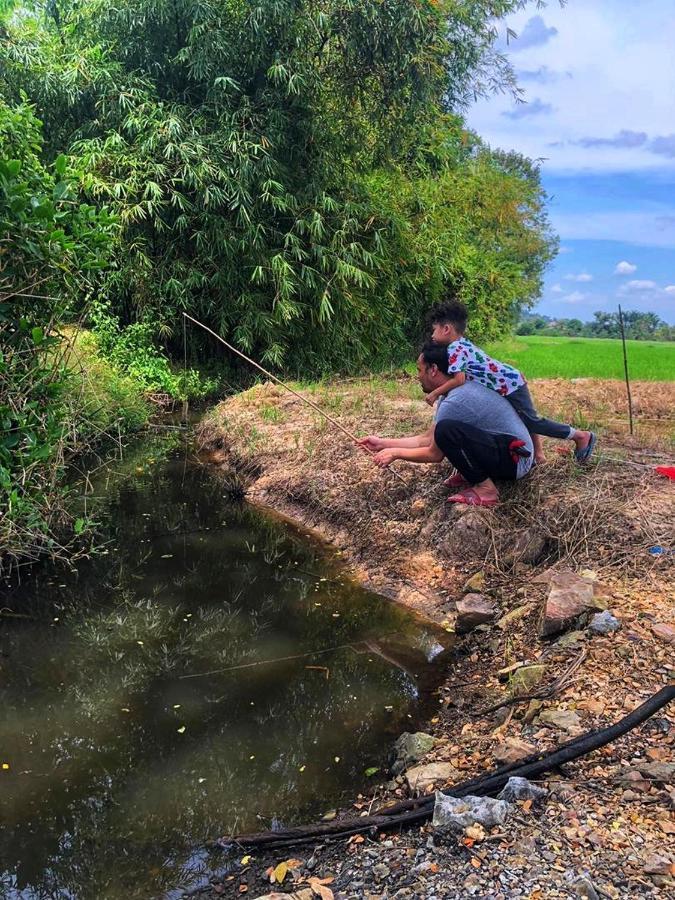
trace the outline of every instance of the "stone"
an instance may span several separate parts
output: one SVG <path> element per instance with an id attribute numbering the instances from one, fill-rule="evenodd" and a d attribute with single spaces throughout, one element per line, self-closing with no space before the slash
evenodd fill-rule
<path id="1" fill-rule="evenodd" d="M 563 632 L 571 626 L 583 615 L 597 610 L 600 604 L 595 596 L 595 588 L 596 584 L 595 579 L 570 572 L 562 572 L 551 577 L 549 594 L 545 604 L 540 625 L 540 637 L 547 637 Z"/>
<path id="2" fill-rule="evenodd" d="M 536 563 L 541 557 L 546 547 L 546 538 L 541 529 L 534 527 L 521 529 L 517 534 L 506 550 L 504 557 L 506 561 L 512 564 L 520 562 L 532 565 Z"/>
<path id="3" fill-rule="evenodd" d="M 422 732 L 411 733 L 405 732 L 395 742 L 392 750 L 390 772 L 395 776 L 400 774 L 407 768 L 422 759 L 435 745 L 435 739 L 429 734 Z"/>
<path id="4" fill-rule="evenodd" d="M 463 589 L 463 593 L 478 592 L 483 591 L 485 584 L 485 576 L 482 571 L 474 574 L 465 582 Z"/>
<path id="5" fill-rule="evenodd" d="M 459 780 L 459 772 L 452 764 L 445 762 L 437 762 L 415 767 L 408 770 L 405 776 L 409 789 L 414 792 L 425 793 L 430 786 L 435 785 L 443 785 L 449 782 Z"/>
<path id="6" fill-rule="evenodd" d="M 524 666 L 518 669 L 511 675 L 509 687 L 512 694 L 518 696 L 530 693 L 542 679 L 546 671 L 546 665 L 534 664 L 536 665 Z"/>
<path id="7" fill-rule="evenodd" d="M 441 832 L 460 833 L 465 829 L 477 823 L 488 829 L 505 822 L 511 808 L 505 801 L 469 795 L 463 798 L 458 798 L 447 796 L 437 791 L 435 796 L 435 800 L 432 823 L 433 828 Z"/>
<path id="8" fill-rule="evenodd" d="M 536 753 L 537 748 L 533 745 L 518 738 L 510 737 L 493 750 L 493 758 L 500 764 L 509 764 L 517 762 L 526 757 Z"/>
<path id="9" fill-rule="evenodd" d="M 646 874 L 655 875 L 668 875 L 672 873 L 673 862 L 670 858 L 658 854 L 654 854 L 645 860 L 644 870 Z"/>
<path id="10" fill-rule="evenodd" d="M 545 706 L 545 701 L 537 699 L 531 699 L 523 717 L 523 721 L 527 724 L 531 723 L 539 714 Z"/>
<path id="11" fill-rule="evenodd" d="M 577 713 L 572 710 L 558 709 L 554 708 L 542 711 L 539 716 L 539 720 L 543 723 L 552 725 L 558 728 L 568 731 L 572 731 L 581 726 L 581 720 Z"/>
<path id="12" fill-rule="evenodd" d="M 593 616 L 589 625 L 589 631 L 598 635 L 606 635 L 618 631 L 621 627 L 620 621 L 608 611 L 606 610 L 602 612 L 597 613 Z"/>
<path id="13" fill-rule="evenodd" d="M 498 620 L 497 625 L 500 629 L 504 630 L 515 622 L 524 618 L 532 612 L 535 606 L 534 602 L 529 602 L 512 610 L 507 613 Z"/>
<path id="14" fill-rule="evenodd" d="M 480 625 L 493 622 L 496 616 L 496 610 L 494 602 L 490 598 L 478 593 L 468 593 L 456 603 L 457 617 L 455 628 L 457 633 L 466 633 Z"/>
<path id="15" fill-rule="evenodd" d="M 377 863 L 373 868 L 373 874 L 377 880 L 381 880 L 386 879 L 390 874 L 390 869 L 386 864 L 382 863 Z"/>
<path id="16" fill-rule="evenodd" d="M 647 778 L 667 784 L 671 783 L 675 783 L 675 763 L 655 761 L 637 765 L 640 773 Z"/>
<path id="17" fill-rule="evenodd" d="M 582 641 L 586 640 L 586 634 L 582 631 L 577 630 L 565 634 L 557 640 L 553 646 L 557 649 L 576 649 Z"/>
<path id="18" fill-rule="evenodd" d="M 652 627 L 653 632 L 659 640 L 672 645 L 675 645 L 675 626 L 670 624 L 662 623 L 655 623 Z"/>
<path id="19" fill-rule="evenodd" d="M 511 776 L 498 796 L 498 800 L 503 800 L 510 803 L 517 801 L 536 800 L 542 799 L 549 794 L 547 790 L 532 783 L 526 778 L 515 776 Z"/>
<path id="20" fill-rule="evenodd" d="M 578 897 L 585 898 L 588 900 L 599 900 L 599 896 L 592 882 L 589 878 L 581 876 L 571 883 L 571 888 Z"/>
<path id="21" fill-rule="evenodd" d="M 648 779 L 644 778 L 639 770 L 631 768 L 622 772 L 615 777 L 614 781 L 619 784 L 632 791 L 639 791 L 645 793 L 649 792 L 651 788 L 651 783 Z"/>

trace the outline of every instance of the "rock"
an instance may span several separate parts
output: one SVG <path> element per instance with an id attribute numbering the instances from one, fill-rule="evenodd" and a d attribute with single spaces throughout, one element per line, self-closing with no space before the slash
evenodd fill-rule
<path id="1" fill-rule="evenodd" d="M 571 888 L 578 897 L 585 898 L 588 900 L 599 900 L 599 896 L 592 882 L 589 878 L 581 876 L 571 883 Z"/>
<path id="2" fill-rule="evenodd" d="M 600 605 L 595 596 L 595 580 L 589 577 L 584 577 L 571 572 L 562 572 L 551 577 L 549 594 L 545 604 L 540 626 L 540 636 L 545 637 L 560 633 L 573 625 L 580 616 L 591 611 L 596 611 Z"/>
<path id="3" fill-rule="evenodd" d="M 516 801 L 535 800 L 543 799 L 548 794 L 547 790 L 532 783 L 524 777 L 513 776 L 509 778 L 507 783 L 498 796 L 498 799 L 512 803 Z"/>
<path id="4" fill-rule="evenodd" d="M 489 598 L 479 593 L 467 593 L 456 605 L 458 615 L 455 627 L 457 633 L 465 633 L 480 625 L 494 621 L 496 614 L 495 603 Z"/>
<path id="5" fill-rule="evenodd" d="M 509 687 L 512 694 L 518 696 L 525 694 L 531 693 L 534 688 L 542 679 L 546 670 L 546 665 L 535 664 L 537 665 L 524 666 L 518 669 L 512 674 Z"/>
<path id="6" fill-rule="evenodd" d="M 582 631 L 573 631 L 563 635 L 557 640 L 553 646 L 557 649 L 563 649 L 576 648 L 582 641 L 586 640 L 586 634 Z"/>
<path id="7" fill-rule="evenodd" d="M 533 721 L 545 706 L 545 701 L 537 699 L 531 699 L 523 717 L 523 721 L 528 724 Z"/>
<path id="8" fill-rule="evenodd" d="M 572 710 L 558 709 L 546 709 L 540 713 L 539 718 L 541 722 L 552 725 L 567 731 L 572 731 L 581 726 L 581 720 L 577 713 Z"/>
<path id="9" fill-rule="evenodd" d="M 509 737 L 493 750 L 493 756 L 496 761 L 501 764 L 508 764 L 517 762 L 526 757 L 535 753 L 537 748 L 533 745 L 515 737 Z"/>
<path id="10" fill-rule="evenodd" d="M 464 593 L 479 592 L 483 590 L 485 585 L 485 576 L 482 571 L 476 573 L 467 580 L 464 585 L 463 590 Z"/>
<path id="11" fill-rule="evenodd" d="M 514 609 L 507 613 L 498 620 L 497 625 L 500 629 L 504 630 L 511 624 L 524 618 L 533 611 L 535 605 L 532 601 L 525 604 Z"/>
<path id="12" fill-rule="evenodd" d="M 652 631 L 660 640 L 671 645 L 675 645 L 675 626 L 670 624 L 662 623 L 657 623 L 652 626 Z"/>
<path id="13" fill-rule="evenodd" d="M 655 875 L 666 875 L 671 874 L 673 863 L 671 858 L 656 854 L 649 857 L 645 860 L 644 870 L 646 874 Z"/>
<path id="14" fill-rule="evenodd" d="M 410 733 L 406 732 L 401 735 L 394 744 L 391 756 L 391 765 L 390 770 L 392 775 L 397 775 L 401 773 L 407 768 L 417 762 L 435 746 L 435 739 L 429 734 L 422 732 Z"/>
<path id="15" fill-rule="evenodd" d="M 638 765 L 639 772 L 647 778 L 667 784 L 675 782 L 675 763 L 654 761 Z"/>
<path id="16" fill-rule="evenodd" d="M 521 529 L 517 534 L 506 550 L 504 557 L 506 561 L 512 564 L 519 562 L 530 564 L 534 564 L 541 558 L 546 546 L 546 539 L 541 530 L 533 526 L 533 527 Z"/>
<path id="17" fill-rule="evenodd" d="M 461 833 L 467 828 L 477 823 L 488 829 L 504 823 L 510 811 L 510 805 L 502 800 L 497 800 L 487 797 L 477 797 L 470 795 L 463 798 L 456 798 L 445 795 L 436 791 L 432 823 L 432 827 L 440 832 Z"/>
<path id="18" fill-rule="evenodd" d="M 409 789 L 414 792 L 425 793 L 431 785 L 443 785 L 449 782 L 459 780 L 459 772 L 452 764 L 444 762 L 437 762 L 415 767 L 408 770 L 405 776 Z"/>
<path id="19" fill-rule="evenodd" d="M 648 779 L 644 778 L 639 770 L 635 769 L 628 769 L 615 777 L 614 781 L 619 784 L 633 791 L 639 791 L 645 793 L 649 792 L 651 788 L 651 783 Z"/>
<path id="20" fill-rule="evenodd" d="M 593 616 L 589 625 L 589 631 L 595 634 L 602 635 L 606 635 L 618 631 L 621 627 L 620 621 L 607 610 L 597 613 Z"/>
<path id="21" fill-rule="evenodd" d="M 373 874 L 377 880 L 381 880 L 385 879 L 389 876 L 391 871 L 387 865 L 383 863 L 379 863 L 374 866 L 372 870 Z"/>

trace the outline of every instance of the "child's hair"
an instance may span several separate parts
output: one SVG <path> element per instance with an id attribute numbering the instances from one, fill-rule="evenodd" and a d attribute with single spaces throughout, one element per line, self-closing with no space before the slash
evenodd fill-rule
<path id="1" fill-rule="evenodd" d="M 430 312 L 428 318 L 429 323 L 432 327 L 438 324 L 451 324 L 460 334 L 464 333 L 467 324 L 468 314 L 466 307 L 459 301 L 452 300 L 441 303 L 433 307 Z"/>
<path id="2" fill-rule="evenodd" d="M 436 365 L 439 370 L 444 374 L 448 374 L 449 361 L 448 356 L 448 348 L 444 344 L 432 341 L 428 341 L 421 347 L 420 354 L 427 366 Z"/>

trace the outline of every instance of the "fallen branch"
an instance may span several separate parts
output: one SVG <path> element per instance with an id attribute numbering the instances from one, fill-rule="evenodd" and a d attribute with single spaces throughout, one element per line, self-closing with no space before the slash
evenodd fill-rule
<path id="1" fill-rule="evenodd" d="M 587 651 L 582 649 L 579 656 L 575 658 L 569 667 L 555 680 L 538 691 L 522 695 L 515 695 L 488 707 L 478 710 L 470 715 L 474 717 L 484 716 L 504 707 L 537 699 L 550 699 L 558 694 L 571 683 L 572 677 L 583 663 L 587 655 Z"/>
<path id="2" fill-rule="evenodd" d="M 675 684 L 663 688 L 618 722 L 606 728 L 588 732 L 564 744 L 549 754 L 535 754 L 519 762 L 502 767 L 476 779 L 456 785 L 442 792 L 448 796 L 459 797 L 470 795 L 491 795 L 499 792 L 511 776 L 534 778 L 599 749 L 640 725 L 675 698 Z M 239 835 L 235 838 L 224 838 L 217 842 L 219 846 L 274 847 L 293 845 L 315 840 L 338 839 L 362 832 L 394 829 L 419 823 L 431 817 L 434 805 L 434 796 L 403 801 L 372 815 L 346 820 L 290 828 L 276 831 Z"/>

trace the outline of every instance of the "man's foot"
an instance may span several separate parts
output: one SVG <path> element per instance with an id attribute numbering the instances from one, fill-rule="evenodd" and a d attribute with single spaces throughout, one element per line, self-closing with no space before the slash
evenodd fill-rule
<path id="1" fill-rule="evenodd" d="M 465 486 L 468 486 L 468 482 L 464 478 L 459 472 L 455 472 L 453 475 L 443 481 L 443 485 L 450 488 L 461 488 Z"/>
<path id="2" fill-rule="evenodd" d="M 597 440 L 595 433 L 588 431 L 577 431 L 573 439 L 576 448 L 574 454 L 576 461 L 580 463 L 584 463 L 588 461 L 594 450 Z"/>
<path id="3" fill-rule="evenodd" d="M 543 465 L 546 461 L 546 457 L 544 453 L 534 454 L 534 459 L 533 461 L 534 465 Z"/>
<path id="4" fill-rule="evenodd" d="M 476 488 L 468 487 L 460 493 L 452 495 L 447 498 L 447 502 L 470 505 L 472 506 L 491 507 L 498 505 L 499 501 L 498 496 L 484 496 L 479 493 Z"/>

